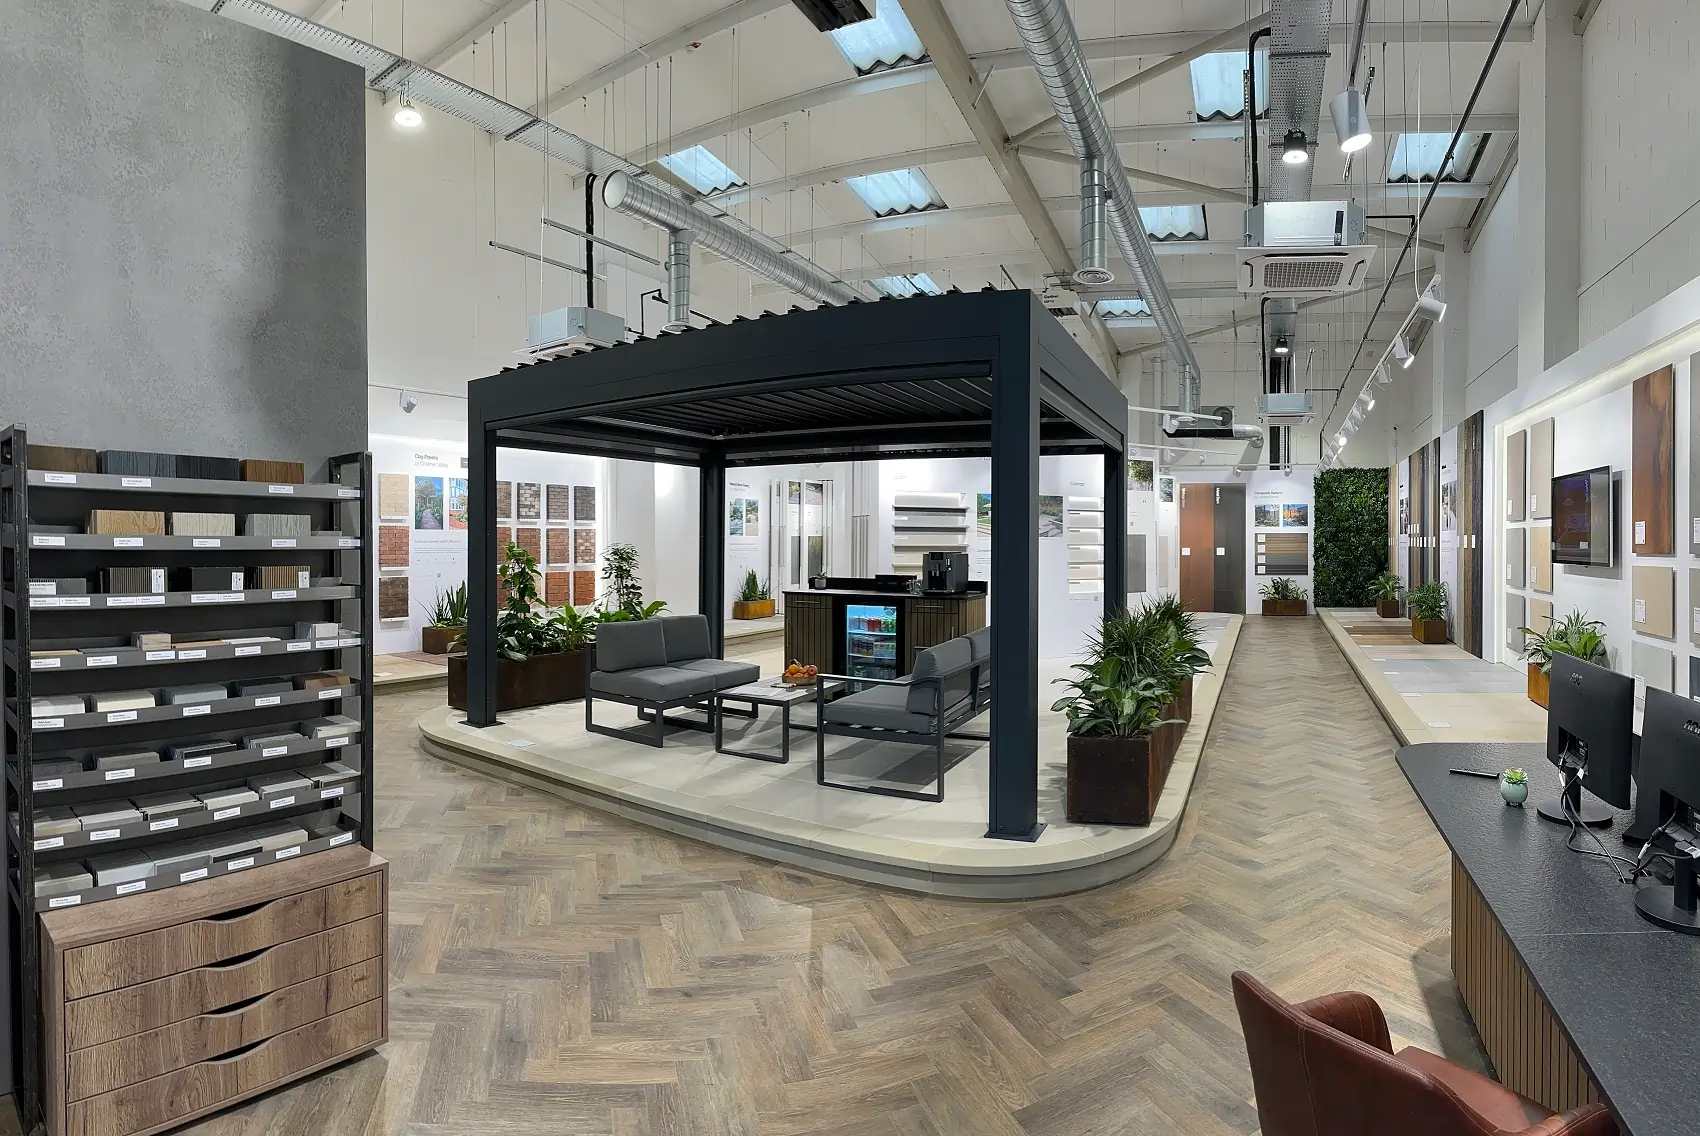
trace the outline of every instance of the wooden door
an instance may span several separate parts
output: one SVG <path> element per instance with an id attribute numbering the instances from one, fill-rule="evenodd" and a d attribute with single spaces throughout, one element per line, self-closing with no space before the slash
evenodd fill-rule
<path id="1" fill-rule="evenodd" d="M 1214 517 L 1214 545 L 1212 549 L 1214 600 L 1212 611 L 1243 614 L 1245 610 L 1247 500 L 1245 485 L 1231 483 L 1213 486 Z"/>
<path id="2" fill-rule="evenodd" d="M 1180 497 L 1180 552 L 1179 556 L 1180 600 L 1189 611 L 1213 611 L 1215 599 L 1215 573 L 1214 562 L 1215 509 L 1214 486 L 1206 484 L 1182 484 L 1177 487 Z"/>

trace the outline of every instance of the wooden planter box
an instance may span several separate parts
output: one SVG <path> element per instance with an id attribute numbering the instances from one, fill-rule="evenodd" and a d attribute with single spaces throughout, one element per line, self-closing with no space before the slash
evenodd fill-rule
<path id="1" fill-rule="evenodd" d="M 497 707 L 499 711 L 584 698 L 589 667 L 589 651 L 578 651 L 536 656 L 522 661 L 497 659 Z M 448 680 L 448 701 L 452 707 L 463 710 L 467 707 L 467 654 L 458 653 L 449 655 Z"/>
<path id="2" fill-rule="evenodd" d="M 776 612 L 776 601 L 772 599 L 763 600 L 734 600 L 732 607 L 732 615 L 735 620 L 751 620 L 772 617 Z"/>
<path id="3" fill-rule="evenodd" d="M 1398 618 L 1401 614 L 1401 602 L 1397 599 L 1377 599 L 1376 604 L 1376 611 L 1378 616 L 1384 618 Z"/>
<path id="4" fill-rule="evenodd" d="M 1527 670 L 1527 695 L 1531 701 L 1544 708 L 1549 707 L 1550 673 L 1543 671 L 1537 664 L 1529 663 Z"/>
<path id="5" fill-rule="evenodd" d="M 1411 620 L 1411 632 L 1414 639 L 1421 643 L 1431 645 L 1447 643 L 1447 621 L 1443 619 L 1439 620 L 1424 620 L 1413 616 Z"/>
<path id="6" fill-rule="evenodd" d="M 1067 746 L 1066 813 L 1069 822 L 1091 824 L 1150 825 L 1186 725 L 1181 722 L 1160 727 L 1142 738 L 1068 737 Z M 1166 710 L 1165 717 L 1180 717 L 1175 704 Z"/>
<path id="7" fill-rule="evenodd" d="M 1178 718 L 1184 723 L 1190 723 L 1192 715 L 1193 701 L 1194 676 L 1188 675 L 1183 681 L 1172 708 L 1172 713 L 1166 716 Z"/>
<path id="8" fill-rule="evenodd" d="M 1262 603 L 1261 614 L 1265 616 L 1300 617 L 1309 616 L 1309 605 L 1308 600 L 1285 600 L 1263 599 Z"/>
<path id="9" fill-rule="evenodd" d="M 462 626 L 429 626 L 421 629 L 421 649 L 424 653 L 441 655 L 449 653 L 454 640 L 466 629 Z"/>

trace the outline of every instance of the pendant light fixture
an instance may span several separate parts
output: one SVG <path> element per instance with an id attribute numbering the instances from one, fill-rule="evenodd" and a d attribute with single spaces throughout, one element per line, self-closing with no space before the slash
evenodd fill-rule
<path id="1" fill-rule="evenodd" d="M 1394 339 L 1393 350 L 1394 356 L 1403 368 L 1408 368 L 1414 363 L 1415 357 L 1409 348 L 1403 335 L 1399 335 Z"/>
<path id="2" fill-rule="evenodd" d="M 397 126 L 407 130 L 416 129 L 422 125 L 423 119 L 420 111 L 413 106 L 404 94 L 394 115 L 394 121 Z"/>
<path id="3" fill-rule="evenodd" d="M 1367 147 L 1373 139 L 1363 95 L 1358 90 L 1350 87 L 1338 93 L 1330 103 L 1330 111 L 1340 149 L 1349 155 Z"/>
<path id="4" fill-rule="evenodd" d="M 1301 165 L 1309 161 L 1309 141 L 1302 131 L 1294 129 L 1287 132 L 1284 138 L 1282 157 L 1283 162 L 1289 165 Z"/>

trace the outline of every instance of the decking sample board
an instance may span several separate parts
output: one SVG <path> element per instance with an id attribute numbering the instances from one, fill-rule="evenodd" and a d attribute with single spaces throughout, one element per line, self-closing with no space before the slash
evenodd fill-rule
<path id="1" fill-rule="evenodd" d="M 1551 625 L 1553 614 L 1553 605 L 1550 600 L 1530 599 L 1528 603 L 1528 627 L 1537 634 L 1544 634 Z"/>
<path id="2" fill-rule="evenodd" d="M 1554 470 L 1554 445 L 1555 423 L 1551 417 L 1533 423 L 1528 432 L 1528 480 L 1527 491 L 1530 509 L 1529 519 L 1550 519 L 1552 515 L 1551 481 Z"/>
<path id="3" fill-rule="evenodd" d="M 1506 568 L 1505 583 L 1510 586 L 1520 588 L 1526 586 L 1527 553 L 1526 548 L 1527 529 L 1519 528 L 1508 528 L 1505 532 L 1505 562 Z"/>
<path id="4" fill-rule="evenodd" d="M 1635 565 L 1632 569 L 1632 626 L 1637 633 L 1667 639 L 1675 639 L 1674 605 L 1675 601 L 1675 568 L 1653 565 Z"/>
<path id="5" fill-rule="evenodd" d="M 1675 555 L 1675 393 L 1673 368 L 1668 366 L 1635 380 L 1632 390 L 1631 523 L 1631 551 L 1643 555 Z"/>
<path id="6" fill-rule="evenodd" d="M 1550 595 L 1553 591 L 1553 566 L 1551 546 L 1551 525 L 1534 525 L 1527 530 L 1527 546 L 1530 569 L 1529 588 Z"/>
<path id="7" fill-rule="evenodd" d="M 1507 438 L 1505 460 L 1505 488 L 1507 507 L 1506 520 L 1523 520 L 1527 518 L 1526 460 L 1527 436 L 1526 431 L 1517 431 Z"/>
<path id="8" fill-rule="evenodd" d="M 1508 592 L 1505 596 L 1505 615 L 1504 642 L 1509 649 L 1515 652 L 1522 651 L 1523 637 L 1519 628 L 1527 624 L 1526 601 L 1523 595 Z"/>

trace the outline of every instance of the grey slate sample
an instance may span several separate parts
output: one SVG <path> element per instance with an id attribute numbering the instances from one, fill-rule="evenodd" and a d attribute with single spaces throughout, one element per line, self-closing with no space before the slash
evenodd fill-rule
<path id="1" fill-rule="evenodd" d="M 107 886 L 126 883 L 155 876 L 155 864 L 149 856 L 139 851 L 122 851 L 88 859 L 84 864 L 93 875 L 96 886 Z"/>
<path id="2" fill-rule="evenodd" d="M 157 752 L 142 750 L 122 750 L 96 754 L 94 767 L 96 771 L 102 771 L 126 768 L 138 768 L 142 766 L 159 763 L 161 759 Z"/>
<path id="3" fill-rule="evenodd" d="M 187 684 L 164 688 L 160 691 L 161 705 L 192 705 L 224 700 L 230 696 L 227 688 L 218 684 Z"/>
<path id="4" fill-rule="evenodd" d="M 77 863 L 70 862 L 37 866 L 34 878 L 34 894 L 38 899 L 68 894 L 86 890 L 95 886 L 93 876 Z"/>
<path id="5" fill-rule="evenodd" d="M 31 699 L 31 718 L 60 717 L 81 714 L 87 710 L 84 700 L 80 697 L 66 696 L 36 696 Z"/>
<path id="6" fill-rule="evenodd" d="M 244 517 L 243 535 L 285 538 L 305 538 L 311 536 L 311 517 L 306 514 L 284 514 L 254 513 Z"/>
<path id="7" fill-rule="evenodd" d="M 80 577 L 72 578 L 41 578 L 31 579 L 29 583 L 29 595 L 34 596 L 83 595 L 88 593 L 88 581 Z"/>

